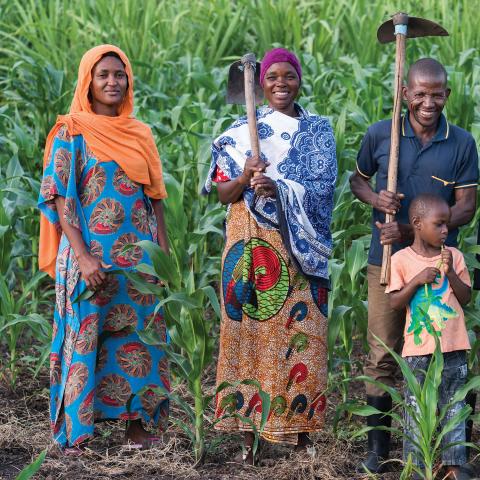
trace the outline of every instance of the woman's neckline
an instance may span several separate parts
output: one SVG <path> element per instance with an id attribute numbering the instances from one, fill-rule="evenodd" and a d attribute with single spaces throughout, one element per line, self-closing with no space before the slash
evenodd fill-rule
<path id="1" fill-rule="evenodd" d="M 263 105 L 263 108 L 269 109 L 271 112 L 280 114 L 286 117 L 297 121 L 301 120 L 304 115 L 304 111 L 302 107 L 297 103 L 295 101 L 294 105 L 295 111 L 298 114 L 295 116 L 290 116 L 279 110 L 274 109 L 268 105 Z"/>

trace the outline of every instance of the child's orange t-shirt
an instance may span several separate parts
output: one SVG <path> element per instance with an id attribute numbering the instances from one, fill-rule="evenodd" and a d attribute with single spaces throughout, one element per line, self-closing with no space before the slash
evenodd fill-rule
<path id="1" fill-rule="evenodd" d="M 435 340 L 431 332 L 434 328 L 438 333 L 442 352 L 447 352 L 470 349 L 470 345 L 464 319 L 463 310 L 454 293 L 447 278 L 440 267 L 441 273 L 432 284 L 426 286 L 420 286 L 407 307 L 402 357 L 432 354 L 435 350 Z M 427 267 L 438 267 L 442 255 L 429 258 L 417 254 L 411 247 L 407 247 L 394 254 L 391 259 L 391 273 L 390 282 L 386 289 L 386 293 L 400 290 L 418 274 Z M 471 286 L 471 282 L 463 255 L 458 249 L 451 247 L 445 247 L 452 251 L 453 261 L 453 267 L 458 276 L 466 285 Z"/>

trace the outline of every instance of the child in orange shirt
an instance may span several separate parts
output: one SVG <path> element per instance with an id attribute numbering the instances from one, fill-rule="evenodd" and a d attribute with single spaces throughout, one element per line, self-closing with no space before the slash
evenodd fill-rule
<path id="1" fill-rule="evenodd" d="M 453 396 L 465 383 L 467 373 L 466 352 L 470 347 L 462 307 L 471 300 L 471 282 L 462 253 L 456 248 L 443 246 L 448 234 L 448 224 L 450 220 L 450 207 L 441 197 L 433 195 L 420 195 L 413 200 L 409 209 L 409 219 L 414 231 L 414 241 L 411 246 L 401 250 L 392 256 L 390 282 L 386 290 L 390 295 L 391 307 L 398 310 L 407 309 L 402 355 L 418 380 L 422 382 L 435 348 L 434 330 L 438 333 L 444 360 L 444 366 L 439 393 L 439 408 L 451 401 Z M 447 468 L 449 478 L 461 480 L 471 477 L 460 471 L 460 465 L 466 463 L 466 447 L 462 445 L 455 445 L 442 452 L 442 462 Z M 461 422 L 441 440 L 443 445 L 465 441 L 465 422 Z M 417 450 L 409 439 L 405 437 L 403 451 L 405 461 L 410 453 L 415 464 L 422 468 L 421 461 L 417 456 Z M 414 422 L 405 411 L 406 433 L 414 439 L 418 436 Z M 450 418 L 464 406 L 465 402 L 457 402 L 446 414 L 445 421 Z M 408 404 L 415 406 L 415 398 L 406 388 L 405 397 Z"/>

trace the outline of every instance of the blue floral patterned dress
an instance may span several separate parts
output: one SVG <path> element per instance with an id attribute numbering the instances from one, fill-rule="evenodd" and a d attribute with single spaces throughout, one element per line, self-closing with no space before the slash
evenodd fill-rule
<path id="1" fill-rule="evenodd" d="M 56 266 L 56 301 L 50 362 L 50 419 L 55 441 L 64 446 L 77 445 L 93 435 L 95 419 L 140 419 L 157 423 L 168 416 L 168 400 L 155 387 L 169 388 L 167 359 L 160 348 L 143 344 L 136 331 L 147 327 L 155 329 L 166 339 L 165 325 L 161 313 L 154 313 L 157 302 L 153 295 L 142 294 L 122 275 L 108 274 L 105 284 L 88 300 L 74 301 L 87 288 L 80 276 L 79 264 L 65 234 L 61 237 Z M 115 161 L 98 163 L 81 135 L 71 136 L 63 126 L 55 136 L 50 161 L 44 172 L 39 199 L 39 208 L 49 220 L 60 228 L 54 198 L 59 195 L 65 198 L 65 220 L 81 230 L 83 238 L 91 253 L 116 270 L 134 268 L 138 263 L 150 263 L 148 256 L 138 246 L 124 251 L 124 245 L 141 240 L 156 240 L 156 223 L 150 202 L 141 185 L 130 180 Z"/>

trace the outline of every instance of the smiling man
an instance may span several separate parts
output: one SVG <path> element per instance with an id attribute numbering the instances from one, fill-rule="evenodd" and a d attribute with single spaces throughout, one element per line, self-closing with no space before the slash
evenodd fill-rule
<path id="1" fill-rule="evenodd" d="M 458 227 L 471 221 L 475 211 L 478 174 L 478 159 L 475 141 L 469 133 L 459 127 L 449 124 L 442 112 L 450 94 L 447 84 L 447 73 L 444 67 L 434 59 L 426 58 L 417 61 L 410 68 L 406 85 L 403 89 L 403 96 L 409 111 L 402 117 L 398 171 L 398 193 L 386 192 L 390 146 L 391 120 L 377 122 L 369 128 L 362 142 L 357 158 L 357 170 L 350 178 L 351 190 L 358 199 L 373 207 L 372 236 L 368 260 L 368 341 L 370 349 L 364 370 L 365 375 L 393 387 L 396 363 L 375 337 L 379 338 L 392 349 L 399 350 L 405 319 L 405 312 L 396 312 L 390 308 L 389 301 L 384 288 L 380 286 L 380 279 L 383 245 L 392 244 L 394 252 L 411 244 L 413 238 L 412 229 L 408 219 L 408 211 L 411 201 L 421 193 L 435 194 L 445 199 L 451 208 L 451 218 L 448 226 L 449 232 L 445 245 L 456 246 Z M 390 438 L 389 431 L 371 430 L 368 434 L 369 457 L 359 466 L 361 471 L 367 468 L 372 472 L 380 473 L 384 468 L 381 462 L 388 458 Z M 366 383 L 367 403 L 384 412 L 390 411 L 392 404 L 390 396 L 384 395 L 384 391 L 372 384 Z M 372 427 L 389 426 L 389 418 L 381 415 L 373 415 L 367 418 L 367 424 Z M 396 221 L 385 225 L 385 213 L 395 214 Z M 376 184 L 374 189 L 369 181 L 376 174 Z"/>

